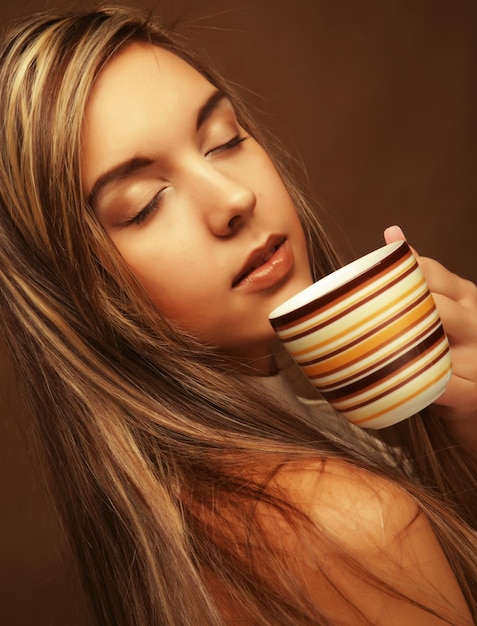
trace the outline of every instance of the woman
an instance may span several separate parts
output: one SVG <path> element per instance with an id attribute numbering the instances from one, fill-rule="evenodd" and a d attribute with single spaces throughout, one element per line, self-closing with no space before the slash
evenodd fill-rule
<path id="1" fill-rule="evenodd" d="M 0 276 L 2 321 L 28 400 L 57 500 L 97 624 L 409 624 L 472 624 L 476 616 L 477 560 L 475 554 L 475 449 L 466 431 L 474 432 L 477 406 L 470 354 L 476 351 L 475 288 L 430 260 L 421 260 L 452 338 L 456 374 L 443 399 L 447 420 L 415 418 L 379 439 L 345 426 L 320 403 L 311 416 L 279 387 L 295 381 L 293 375 L 275 375 L 280 359 L 266 315 L 276 304 L 339 264 L 312 211 L 290 181 L 228 85 L 146 16 L 124 8 L 110 8 L 88 14 L 40 15 L 17 24 L 6 37 L 1 50 Z M 387 240 L 403 236 L 390 229 Z"/>

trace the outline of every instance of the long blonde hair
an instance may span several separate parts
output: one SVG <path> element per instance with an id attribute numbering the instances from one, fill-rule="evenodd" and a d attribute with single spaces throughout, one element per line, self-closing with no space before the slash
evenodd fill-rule
<path id="1" fill-rule="evenodd" d="M 308 606 L 305 599 L 263 579 L 229 548 L 220 532 L 221 503 L 226 503 L 247 526 L 247 503 L 265 499 L 278 508 L 288 520 L 301 515 L 237 469 L 241 459 L 245 467 L 301 457 L 336 457 L 396 481 L 412 493 L 433 524 L 475 617 L 477 607 L 471 588 L 477 584 L 477 562 L 471 548 L 476 520 L 471 501 L 475 494 L 470 461 L 454 460 L 446 434 L 430 435 L 419 416 L 404 428 L 412 428 L 416 449 L 408 449 L 426 483 L 421 487 L 395 470 L 384 467 L 379 447 L 364 450 L 352 441 L 329 435 L 284 409 L 234 372 L 233 364 L 218 352 L 173 326 L 155 310 L 96 220 L 81 191 L 80 156 L 83 113 L 96 77 L 109 59 L 131 42 L 142 41 L 165 47 L 186 60 L 231 98 L 243 127 L 267 145 L 229 84 L 197 60 L 189 49 L 141 11 L 115 7 L 85 13 L 39 14 L 13 24 L 0 49 L 0 286 L 0 317 L 27 399 L 54 493 L 98 624 L 110 626 L 219 624 L 224 623 L 203 575 L 204 569 L 215 573 L 229 593 L 262 624 L 329 624 L 328 618 Z M 295 202 L 306 234 L 316 277 L 328 273 L 339 264 L 313 210 L 289 179 L 284 161 L 268 146 Z M 194 511 L 198 501 L 218 523 L 208 526 Z M 456 491 L 453 477 L 457 472 L 462 489 Z M 425 441 L 428 454 L 417 456 Z"/>

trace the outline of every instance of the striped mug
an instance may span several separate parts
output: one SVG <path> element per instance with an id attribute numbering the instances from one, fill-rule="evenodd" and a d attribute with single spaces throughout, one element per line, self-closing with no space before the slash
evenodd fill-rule
<path id="1" fill-rule="evenodd" d="M 416 260 L 406 242 L 398 241 L 384 246 L 322 278 L 275 309 L 269 316 L 272 326 L 287 350 L 326 400 L 350 422 L 361 427 L 376 429 L 387 427 L 411 416 L 435 401 L 445 389 L 451 374 L 451 362 L 448 342 L 432 297 Z"/>

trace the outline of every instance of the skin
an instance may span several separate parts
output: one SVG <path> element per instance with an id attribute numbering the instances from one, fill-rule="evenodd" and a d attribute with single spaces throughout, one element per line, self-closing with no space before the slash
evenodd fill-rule
<path id="1" fill-rule="evenodd" d="M 473 623 L 457 581 L 426 517 L 419 512 L 414 501 L 398 487 L 385 480 L 334 460 L 326 463 L 325 468 L 319 463 L 288 465 L 275 479 L 288 498 L 296 499 L 314 522 L 325 527 L 358 559 L 375 574 L 411 599 L 448 616 L 454 626 Z M 340 624 L 367 624 L 405 626 L 415 624 L 421 626 L 440 626 L 444 623 L 441 619 L 423 611 L 408 601 L 388 594 L 353 575 L 334 555 L 329 545 L 316 547 L 330 566 L 329 573 L 333 581 L 338 583 L 355 606 L 360 609 L 369 621 L 362 620 L 315 568 L 307 567 L 312 545 L 307 539 L 288 532 L 278 536 L 289 551 L 289 562 L 297 576 L 310 590 L 310 596 Z M 280 519 L 274 519 L 273 512 L 269 521 L 271 534 L 280 528 Z"/>
<path id="2" fill-rule="evenodd" d="M 94 88 L 85 114 L 83 164 L 82 173 L 86 192 L 102 225 L 161 313 L 206 342 L 214 345 L 258 372 L 267 372 L 271 366 L 270 343 L 275 339 L 267 316 L 274 308 L 312 282 L 304 235 L 292 201 L 267 153 L 238 123 L 230 102 L 224 98 L 215 98 L 216 88 L 184 61 L 167 51 L 153 46 L 134 44 L 115 57 L 102 72 Z M 134 158 L 143 160 L 142 166 L 98 188 L 98 180 L 117 166 Z M 260 266 L 237 284 L 235 280 L 255 264 Z M 269 261 L 268 257 L 278 243 L 283 245 Z"/>

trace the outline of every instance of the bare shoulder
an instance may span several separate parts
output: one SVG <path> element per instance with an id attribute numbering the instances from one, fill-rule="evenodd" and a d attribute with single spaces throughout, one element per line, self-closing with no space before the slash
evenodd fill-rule
<path id="1" fill-rule="evenodd" d="M 276 478 L 278 484 L 311 520 L 339 537 L 342 542 L 356 550 L 382 549 L 412 525 L 419 524 L 419 508 L 413 498 L 399 486 L 380 476 L 353 466 L 338 460 L 326 460 L 288 464 L 280 471 Z"/>
<path id="2" fill-rule="evenodd" d="M 452 624 L 471 624 L 472 621 L 461 590 L 428 520 L 412 497 L 401 487 L 379 476 L 337 460 L 287 463 L 274 478 L 276 488 L 310 519 L 315 532 L 304 531 L 280 522 L 274 524 L 274 532 L 280 534 L 280 541 L 291 553 L 299 575 L 306 571 L 305 582 L 314 598 L 315 589 L 322 589 L 332 581 L 327 594 L 320 593 L 315 600 L 341 619 L 354 619 L 353 623 L 362 623 L 350 607 L 358 607 L 360 615 L 375 624 L 400 624 L 418 623 L 423 626 L 446 623 L 432 613 L 447 617 Z M 340 589 L 338 596 L 334 589 Z"/>

